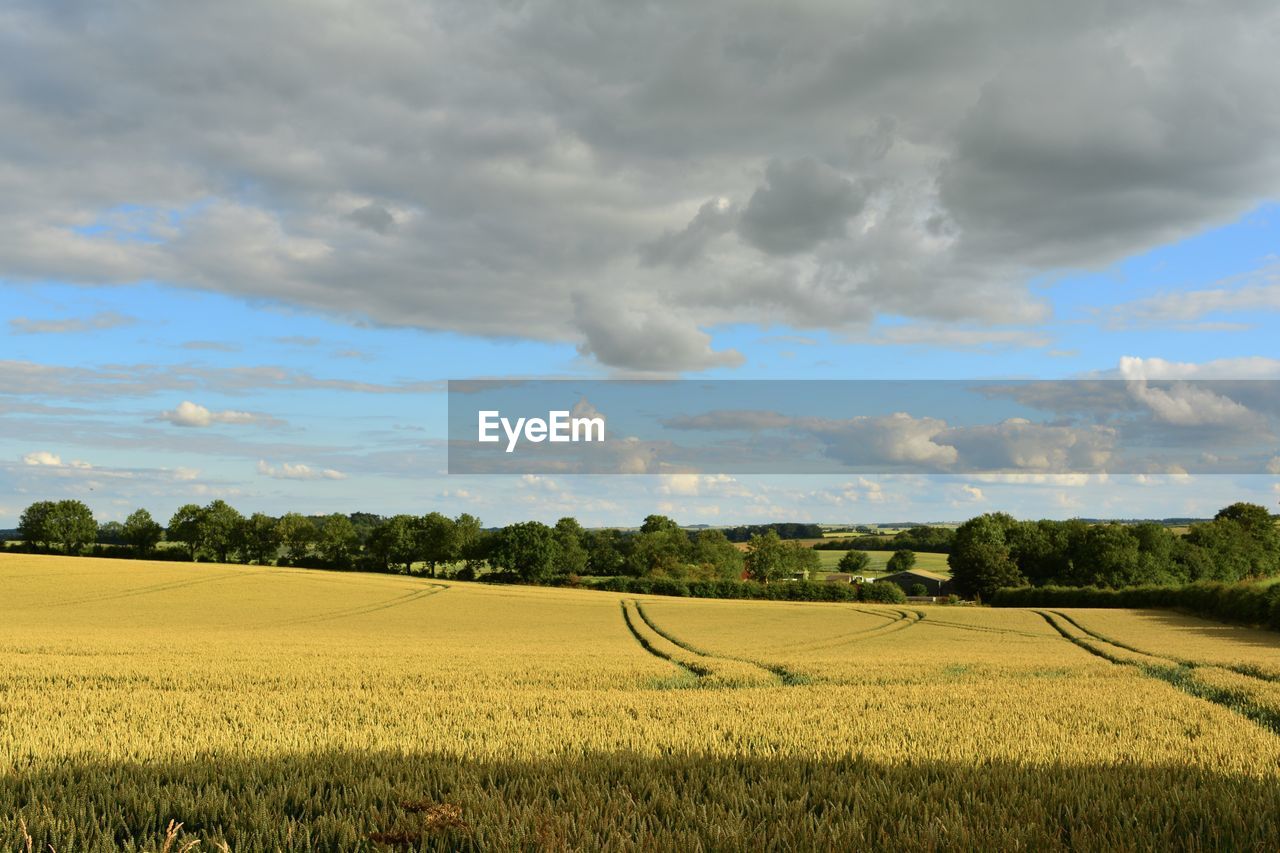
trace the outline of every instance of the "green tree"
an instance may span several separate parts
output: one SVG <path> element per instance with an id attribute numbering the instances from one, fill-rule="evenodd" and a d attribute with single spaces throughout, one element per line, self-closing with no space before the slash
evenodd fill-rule
<path id="1" fill-rule="evenodd" d="M 184 543 L 191 559 L 195 560 L 198 550 L 202 546 L 204 529 L 203 520 L 204 509 L 195 504 L 186 504 L 179 508 L 170 519 L 167 530 L 167 537 L 170 541 Z"/>
<path id="2" fill-rule="evenodd" d="M 37 501 L 28 506 L 21 515 L 18 528 L 18 535 L 26 544 L 35 546 L 39 548 L 49 547 L 54 541 L 50 531 L 49 521 L 56 504 L 52 501 Z"/>
<path id="3" fill-rule="evenodd" d="M 508 525 L 499 532 L 492 556 L 493 561 L 503 568 L 516 572 L 526 582 L 543 582 L 551 578 L 557 557 L 556 539 L 553 529 L 539 522 L 531 521 Z"/>
<path id="4" fill-rule="evenodd" d="M 913 583 L 907 590 L 907 594 L 911 596 L 927 596 L 929 593 L 928 588 L 922 583 Z"/>
<path id="5" fill-rule="evenodd" d="M 807 579 L 815 572 L 821 568 L 821 559 L 814 549 L 797 541 L 789 541 L 784 543 L 784 555 L 786 563 L 786 576 L 797 576 L 801 579 Z"/>
<path id="6" fill-rule="evenodd" d="M 242 542 L 246 558 L 250 561 L 255 561 L 261 565 L 267 565 L 273 562 L 280 548 L 281 541 L 277 520 L 261 512 L 255 512 L 243 524 Z"/>
<path id="7" fill-rule="evenodd" d="M 786 577 L 790 569 L 790 563 L 786 549 L 776 531 L 771 529 L 763 534 L 753 534 L 748 543 L 745 559 L 745 568 L 751 579 L 764 583 Z"/>
<path id="8" fill-rule="evenodd" d="M 45 519 L 48 541 L 61 547 L 64 554 L 71 555 L 78 554 L 85 546 L 95 542 L 98 531 L 98 526 L 89 507 L 81 501 L 68 499 L 56 502 Z"/>
<path id="9" fill-rule="evenodd" d="M 128 516 L 123 525 L 123 537 L 125 542 L 132 547 L 139 557 L 144 557 L 154 549 L 161 539 L 163 534 L 163 527 L 154 520 L 150 513 L 144 508 L 139 508 Z"/>
<path id="10" fill-rule="evenodd" d="M 679 577 L 683 575 L 685 566 L 692 561 L 692 547 L 689 537 L 674 520 L 662 515 L 648 515 L 632 542 L 629 557 L 632 564 L 632 573 L 636 575 L 648 575 L 666 577 Z"/>
<path id="11" fill-rule="evenodd" d="M 418 527 L 418 549 L 422 558 L 429 566 L 431 577 L 437 577 L 437 566 L 442 563 L 450 563 L 457 559 L 457 541 L 454 521 L 441 513 L 433 511 L 420 519 Z"/>
<path id="12" fill-rule="evenodd" d="M 479 570 L 486 557 L 486 535 L 480 519 L 468 513 L 462 513 L 454 521 L 455 546 L 457 558 L 465 561 L 465 568 L 474 573 Z"/>
<path id="13" fill-rule="evenodd" d="M 588 573 L 598 576 L 615 576 L 623 574 L 634 564 L 628 559 L 632 539 L 618 530 L 609 528 L 588 531 L 586 542 L 588 554 Z"/>
<path id="14" fill-rule="evenodd" d="M 836 567 L 842 572 L 853 574 L 861 574 L 866 571 L 870 563 L 870 557 L 866 552 L 858 550 L 848 550 L 842 556 Z"/>
<path id="15" fill-rule="evenodd" d="M 233 552 L 242 547 L 244 518 L 241 514 L 222 499 L 215 499 L 204 508 L 200 520 L 202 544 L 213 552 L 218 563 L 226 563 Z"/>
<path id="16" fill-rule="evenodd" d="M 309 519 L 297 512 L 284 514 L 277 522 L 277 533 L 289 561 L 295 563 L 306 559 L 314 542 L 316 541 L 318 533 L 316 525 Z"/>
<path id="17" fill-rule="evenodd" d="M 348 568 L 353 554 L 359 542 L 357 530 L 351 521 L 346 515 L 335 513 L 325 517 L 320 526 L 317 544 L 320 555 L 333 568 Z"/>
<path id="18" fill-rule="evenodd" d="M 125 544 L 123 523 L 113 520 L 105 522 L 99 524 L 96 539 L 97 543 L 102 544 L 122 545 Z"/>
<path id="19" fill-rule="evenodd" d="M 693 546 L 693 560 L 702 570 L 705 575 L 716 578 L 736 580 L 741 576 L 744 565 L 744 552 L 729 541 L 723 530 L 717 529 L 704 529 L 695 536 Z"/>
<path id="20" fill-rule="evenodd" d="M 404 573 L 411 573 L 413 563 L 417 558 L 418 544 L 419 520 L 413 516 L 405 514 L 398 514 L 386 520 L 371 531 L 367 545 L 369 550 L 385 568 L 393 564 L 401 566 Z"/>
<path id="21" fill-rule="evenodd" d="M 956 587 L 963 595 L 989 597 L 1000 587 L 1025 585 L 1026 581 L 1012 558 L 1005 536 L 1018 523 L 1006 513 L 988 513 L 966 521 L 957 529 L 948 561 Z"/>
<path id="22" fill-rule="evenodd" d="M 895 551 L 888 561 L 886 567 L 890 573 L 900 572 L 909 570 L 915 566 L 916 562 L 916 556 L 913 551 L 905 549 L 901 549 Z"/>
<path id="23" fill-rule="evenodd" d="M 571 517 L 563 517 L 557 521 L 554 531 L 557 548 L 557 561 L 556 570 L 557 574 L 580 575 L 586 571 L 588 554 L 582 543 L 585 532 L 577 520 Z"/>

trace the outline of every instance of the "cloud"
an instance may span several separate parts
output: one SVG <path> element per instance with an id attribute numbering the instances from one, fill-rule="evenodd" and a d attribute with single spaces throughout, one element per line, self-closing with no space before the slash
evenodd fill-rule
<path id="1" fill-rule="evenodd" d="M 772 254 L 789 255 L 808 250 L 827 240 L 845 236 L 847 221 L 862 209 L 866 198 L 848 179 L 834 169 L 811 158 L 802 158 L 790 163 L 775 159 L 770 161 L 766 169 L 766 183 L 754 192 L 741 216 L 739 232 L 746 241 L 762 251 Z"/>
<path id="2" fill-rule="evenodd" d="M 1122 326 L 1127 324 L 1146 325 L 1196 322 L 1209 315 L 1248 312 L 1280 311 L 1280 265 L 1273 264 L 1244 277 L 1244 282 L 1229 280 L 1217 283 L 1214 287 L 1161 294 L 1117 306 L 1112 312 L 1112 321 Z"/>
<path id="3" fill-rule="evenodd" d="M 234 410 L 212 411 L 201 405 L 188 401 L 183 401 L 175 409 L 162 412 L 155 420 L 165 421 L 175 426 L 202 428 L 217 424 L 251 425 L 249 424 L 276 425 L 282 424 L 279 420 L 263 414 Z"/>
<path id="4" fill-rule="evenodd" d="M 391 384 L 319 377 L 305 371 L 269 365 L 227 368 L 180 365 L 137 364 L 94 367 L 70 367 L 15 360 L 0 360 L 0 394 L 39 396 L 43 398 L 91 400 L 125 397 L 146 397 L 162 391 L 187 391 L 197 389 L 226 394 L 238 394 L 261 390 L 330 390 L 374 394 L 415 394 L 443 392 L 446 384 L 443 380 L 409 381 Z"/>
<path id="5" fill-rule="evenodd" d="M 949 327 L 940 323 L 926 323 L 889 326 L 877 329 L 874 334 L 864 338 L 852 337 L 856 342 L 877 345 L 914 345 L 964 350 L 975 349 L 1042 348 L 1050 345 L 1054 340 L 1044 333 L 1015 329 Z"/>
<path id="6" fill-rule="evenodd" d="M 23 463 L 28 466 L 39 467 L 66 468 L 86 470 L 93 468 L 91 464 L 78 460 L 72 460 L 64 464 L 59 455 L 48 451 L 36 451 L 25 454 L 22 458 Z"/>
<path id="7" fill-rule="evenodd" d="M 738 209 L 728 199 L 721 197 L 705 202 L 691 221 L 680 231 L 666 231 L 658 238 L 640 247 L 640 258 L 642 263 L 649 266 L 667 265 L 680 267 L 689 265 L 699 258 L 709 243 L 733 229 L 738 216 Z"/>
<path id="8" fill-rule="evenodd" d="M 1246 428 L 1256 428 L 1265 426 L 1265 420 L 1242 404 L 1206 387 L 1179 382 L 1168 386 L 1151 386 L 1145 380 L 1129 383 L 1129 390 L 1132 395 L 1150 409 L 1156 421 L 1175 426 L 1224 426 Z"/>
<path id="9" fill-rule="evenodd" d="M 1100 471 L 1110 459 L 1118 438 L 1116 430 L 1102 426 L 1062 426 L 1051 424 L 1034 423 L 1022 418 L 1009 418 L 997 424 L 950 428 L 936 435 L 934 440 L 958 453 L 966 468 L 979 471 L 1026 470 L 1050 472 Z"/>
<path id="10" fill-rule="evenodd" d="M 496 15 L 486 5 L 369 3 L 356 15 L 342 5 L 249 2 L 112 4 L 89 14 L 63 4 L 14 0 L 0 42 L 0 117 L 23 130 L 23 145 L 0 158 L 0 273 L 6 280 L 115 285 L 154 281 L 319 310 L 357 322 L 563 342 L 617 369 L 670 372 L 732 366 L 731 355 L 714 355 L 698 331 L 741 322 L 853 333 L 883 315 L 968 327 L 1042 321 L 1046 304 L 1027 284 L 1043 273 L 1101 265 L 1237 217 L 1280 190 L 1280 63 L 1270 37 L 1280 13 L 1273 4 L 1050 4 L 810 3 L 793 4 L 784 18 L 771 4 L 679 3 Z M 625 289 L 641 293 L 668 316 L 610 323 L 575 300 Z M 661 332 L 648 352 L 632 339 L 611 347 L 610 332 L 653 327 Z M 673 340 L 678 345 L 659 360 L 650 351 Z"/>
<path id="11" fill-rule="evenodd" d="M 928 417 L 917 418 L 901 411 L 884 417 L 861 416 L 843 420 L 807 419 L 796 422 L 824 443 L 825 454 L 847 465 L 904 465 L 946 470 L 959 460 L 956 448 L 934 442 L 934 438 L 943 433 L 947 425 L 945 421 Z"/>
<path id="12" fill-rule="evenodd" d="M 10 331 L 14 334 L 60 334 L 79 333 L 116 328 L 133 325 L 137 322 L 136 318 L 109 311 L 102 311 L 85 318 L 70 318 L 58 320 L 34 320 L 23 317 L 16 317 L 9 321 Z"/>
<path id="13" fill-rule="evenodd" d="M 1251 357 L 1217 359 L 1202 363 L 1169 361 L 1161 358 L 1147 358 L 1122 356 L 1116 373 L 1123 378 L 1137 380 L 1214 379 L 1280 379 L 1280 359 L 1259 356 Z"/>
<path id="14" fill-rule="evenodd" d="M 347 480 L 347 475 L 331 468 L 316 469 L 304 464 L 282 463 L 277 466 L 271 465 L 265 460 L 258 460 L 256 471 L 261 475 L 276 479 L 293 480 Z"/>
<path id="15" fill-rule="evenodd" d="M 666 307 L 645 300 L 618 298 L 602 295 L 579 297 L 575 302 L 576 314 L 586 339 L 579 347 L 580 354 L 593 356 L 604 365 L 637 371 L 658 373 L 705 369 L 715 367 L 735 367 L 743 362 L 743 356 L 735 350 L 712 350 L 710 335 L 670 312 Z"/>

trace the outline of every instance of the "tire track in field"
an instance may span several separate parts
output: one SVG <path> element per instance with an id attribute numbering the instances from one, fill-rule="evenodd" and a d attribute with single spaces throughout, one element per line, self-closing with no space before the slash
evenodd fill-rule
<path id="1" fill-rule="evenodd" d="M 636 611 L 642 621 L 657 634 L 675 645 L 703 658 L 729 660 L 751 665 L 774 675 L 785 685 L 791 686 L 812 683 L 813 678 L 791 670 L 784 666 L 742 657 L 713 653 L 694 646 L 678 638 L 656 624 L 639 603 L 635 602 Z"/>
<path id="2" fill-rule="evenodd" d="M 414 590 L 408 593 L 386 600 L 319 613 L 278 622 L 267 623 L 256 626 L 260 628 L 271 627 L 285 627 L 297 625 L 313 624 L 367 614 L 402 606 L 420 600 L 447 590 L 447 586 L 439 584 L 430 584 L 427 588 Z"/>
<path id="3" fill-rule="evenodd" d="M 1146 676 L 1160 680 L 1191 696 L 1223 707 L 1261 726 L 1276 735 L 1280 735 L 1280 709 L 1256 701 L 1248 692 L 1204 683 L 1195 677 L 1195 664 L 1189 665 L 1170 658 L 1153 655 L 1110 641 L 1084 628 L 1068 616 L 1057 612 L 1036 610 L 1061 636 L 1083 650 L 1114 665 L 1132 667 Z"/>
<path id="4" fill-rule="evenodd" d="M 802 650 L 806 652 L 824 651 L 864 640 L 878 638 L 891 634 L 906 630 L 924 620 L 926 615 L 921 611 L 896 610 L 901 615 L 890 624 L 845 635 L 834 640 L 825 640 L 817 644 L 804 646 Z"/>
<path id="5" fill-rule="evenodd" d="M 1055 610 L 1050 613 L 1063 620 L 1084 634 L 1100 642 L 1140 655 L 1169 662 L 1176 665 L 1190 668 L 1205 667 L 1214 667 L 1229 670 L 1248 677 L 1268 682 L 1280 682 L 1280 676 L 1263 671 L 1250 665 L 1241 665 L 1219 664 L 1178 657 L 1172 655 L 1150 652 L 1108 637 L 1083 625 L 1074 618 L 1065 613 Z"/>
<path id="6" fill-rule="evenodd" d="M 661 650 L 644 635 L 633 620 L 626 601 L 621 601 L 620 604 L 624 623 L 633 637 L 645 651 L 658 658 L 666 661 L 698 679 L 702 679 L 711 675 L 711 671 L 693 662 L 687 662 L 679 660 L 674 656 Z"/>
<path id="7" fill-rule="evenodd" d="M 84 604 L 90 604 L 114 601 L 227 580 L 262 575 L 266 571 L 232 571 L 190 579 L 171 581 L 131 588 L 114 593 L 109 593 L 86 596 L 50 603 L 33 605 L 31 609 L 52 608 Z"/>
<path id="8" fill-rule="evenodd" d="M 847 639 L 854 638 L 864 634 L 881 631 L 890 625 L 904 621 L 908 616 L 905 611 L 894 610 L 889 613 L 858 608 L 850 608 L 851 611 L 868 615 L 887 620 L 886 623 L 826 637 L 816 642 L 822 643 L 841 642 Z M 811 638 L 781 644 L 776 647 L 777 650 L 790 650 L 801 651 L 809 648 L 815 641 Z"/>

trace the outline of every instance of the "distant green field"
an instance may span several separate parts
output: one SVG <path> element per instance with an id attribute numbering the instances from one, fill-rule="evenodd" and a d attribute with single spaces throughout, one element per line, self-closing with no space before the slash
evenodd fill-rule
<path id="1" fill-rule="evenodd" d="M 950 575 L 946 554 L 940 554 L 916 552 L 916 568 L 946 575 Z M 871 561 L 867 572 L 870 574 L 887 572 L 886 564 L 894 552 L 887 550 L 880 551 L 866 551 Z M 847 552 L 832 550 L 817 550 L 822 563 L 822 569 L 826 571 L 836 571 L 839 560 Z"/>

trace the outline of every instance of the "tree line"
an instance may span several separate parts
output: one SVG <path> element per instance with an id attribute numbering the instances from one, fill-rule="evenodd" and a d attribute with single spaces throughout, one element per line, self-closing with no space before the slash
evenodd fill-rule
<path id="1" fill-rule="evenodd" d="M 686 530 L 664 515 L 649 515 L 637 531 L 609 529 L 586 530 L 573 517 L 564 517 L 551 526 L 533 520 L 487 529 L 477 517 L 464 513 L 452 519 L 436 511 L 420 516 L 400 514 L 387 517 L 366 513 L 311 516 L 289 513 L 276 517 L 259 512 L 246 516 L 219 498 L 205 505 L 184 504 L 163 525 L 142 507 L 122 521 L 97 524 L 89 507 L 79 500 L 39 501 L 24 509 L 17 532 L 26 549 L 76 555 L 91 547 L 94 555 L 269 564 L 314 568 L 441 573 L 469 580 L 486 573 L 492 579 L 544 583 L 556 578 L 586 575 L 658 578 L 682 581 L 755 579 L 762 582 L 806 575 L 820 567 L 817 553 L 795 541 L 784 541 L 771 526 L 759 527 L 742 550 L 720 529 Z"/>
<path id="2" fill-rule="evenodd" d="M 1018 521 L 1004 513 L 988 513 L 966 521 L 955 532 L 948 561 L 956 588 L 963 594 L 988 599 L 999 589 L 1032 586 L 1123 588 L 1147 585 L 1166 586 L 1199 581 L 1231 582 L 1280 574 L 1280 539 L 1274 518 L 1265 507 L 1240 501 L 1220 510 L 1211 521 L 1191 525 L 1184 535 L 1156 522 L 1091 524 L 1080 519 L 1065 521 Z"/>

